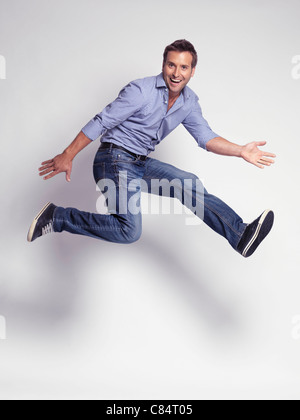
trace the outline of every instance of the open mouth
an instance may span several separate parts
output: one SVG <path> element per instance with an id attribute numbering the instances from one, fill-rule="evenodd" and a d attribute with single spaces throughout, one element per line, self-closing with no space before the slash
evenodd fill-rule
<path id="1" fill-rule="evenodd" d="M 176 84 L 179 85 L 182 81 L 182 80 L 170 78 L 172 84 Z"/>

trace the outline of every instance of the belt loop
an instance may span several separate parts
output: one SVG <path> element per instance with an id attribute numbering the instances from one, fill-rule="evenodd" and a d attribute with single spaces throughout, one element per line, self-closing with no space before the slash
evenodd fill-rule
<path id="1" fill-rule="evenodd" d="M 109 152 L 111 155 L 113 147 L 113 143 L 110 144 Z"/>

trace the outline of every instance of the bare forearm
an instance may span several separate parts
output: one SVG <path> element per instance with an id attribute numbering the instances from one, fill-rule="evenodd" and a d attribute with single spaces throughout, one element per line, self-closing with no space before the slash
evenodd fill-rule
<path id="1" fill-rule="evenodd" d="M 247 162 L 252 164 L 261 169 L 267 166 L 270 166 L 276 162 L 271 158 L 276 158 L 276 155 L 272 153 L 262 151 L 258 148 L 267 144 L 265 141 L 259 142 L 254 142 L 241 146 L 230 142 L 221 137 L 217 137 L 207 142 L 207 150 L 216 154 L 227 156 L 237 157 L 242 158 Z"/>
<path id="2" fill-rule="evenodd" d="M 216 137 L 208 142 L 207 145 L 207 149 L 208 151 L 216 154 L 225 156 L 242 157 L 243 146 L 240 146 L 236 144 L 232 143 L 221 137 Z"/>
<path id="3" fill-rule="evenodd" d="M 65 149 L 64 154 L 68 156 L 69 159 L 73 160 L 78 153 L 79 153 L 92 142 L 85 134 L 81 131 L 75 139 L 70 145 L 69 147 Z"/>

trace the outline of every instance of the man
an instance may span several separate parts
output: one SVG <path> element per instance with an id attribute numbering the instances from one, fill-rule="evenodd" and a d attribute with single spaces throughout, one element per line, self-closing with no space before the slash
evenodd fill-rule
<path id="1" fill-rule="evenodd" d="M 264 146 L 267 142 L 255 142 L 242 146 L 230 142 L 214 133 L 204 118 L 196 95 L 187 85 L 195 73 L 198 58 L 194 46 L 186 40 L 179 40 L 168 46 L 164 51 L 163 72 L 158 76 L 134 81 L 125 87 L 120 93 L 118 98 L 85 126 L 73 142 L 64 152 L 53 159 L 42 163 L 39 174 L 47 180 L 65 171 L 67 182 L 71 181 L 72 162 L 76 155 L 93 141 L 102 136 L 100 148 L 96 155 L 94 165 L 95 182 L 101 184 L 103 192 L 107 186 L 111 187 L 107 198 L 109 214 L 92 214 L 72 208 L 64 208 L 48 203 L 33 221 L 28 234 L 28 241 L 31 242 L 48 233 L 65 231 L 117 243 L 129 244 L 139 240 L 142 230 L 142 220 L 141 211 L 138 204 L 133 211 L 129 204 L 132 200 L 139 201 L 142 190 L 142 184 L 147 184 L 149 192 L 164 195 L 163 187 L 153 192 L 153 182 L 165 180 L 174 186 L 169 191 L 169 197 L 178 199 L 216 232 L 226 238 L 231 246 L 245 258 L 252 255 L 271 230 L 274 222 L 274 212 L 267 210 L 253 223 L 247 224 L 226 204 L 206 191 L 196 176 L 149 157 L 149 155 L 162 140 L 179 125 L 182 123 L 203 149 L 221 155 L 239 157 L 260 168 L 272 165 L 276 156 L 259 150 L 259 146 Z M 174 179 L 180 182 L 173 183 Z"/>

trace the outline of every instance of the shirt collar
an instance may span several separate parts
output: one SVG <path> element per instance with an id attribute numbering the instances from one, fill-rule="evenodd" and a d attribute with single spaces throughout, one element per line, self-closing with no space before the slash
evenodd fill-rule
<path id="1" fill-rule="evenodd" d="M 156 79 L 156 87 L 159 88 L 167 88 L 167 86 L 163 77 L 163 73 L 162 73 L 158 75 Z M 183 90 L 183 96 L 185 100 L 189 99 L 190 98 L 190 94 L 189 90 L 186 85 L 186 87 Z"/>
<path id="2" fill-rule="evenodd" d="M 156 85 L 157 88 L 161 88 L 162 87 L 167 88 L 167 86 L 163 77 L 163 73 L 161 73 L 161 74 L 157 76 Z"/>

